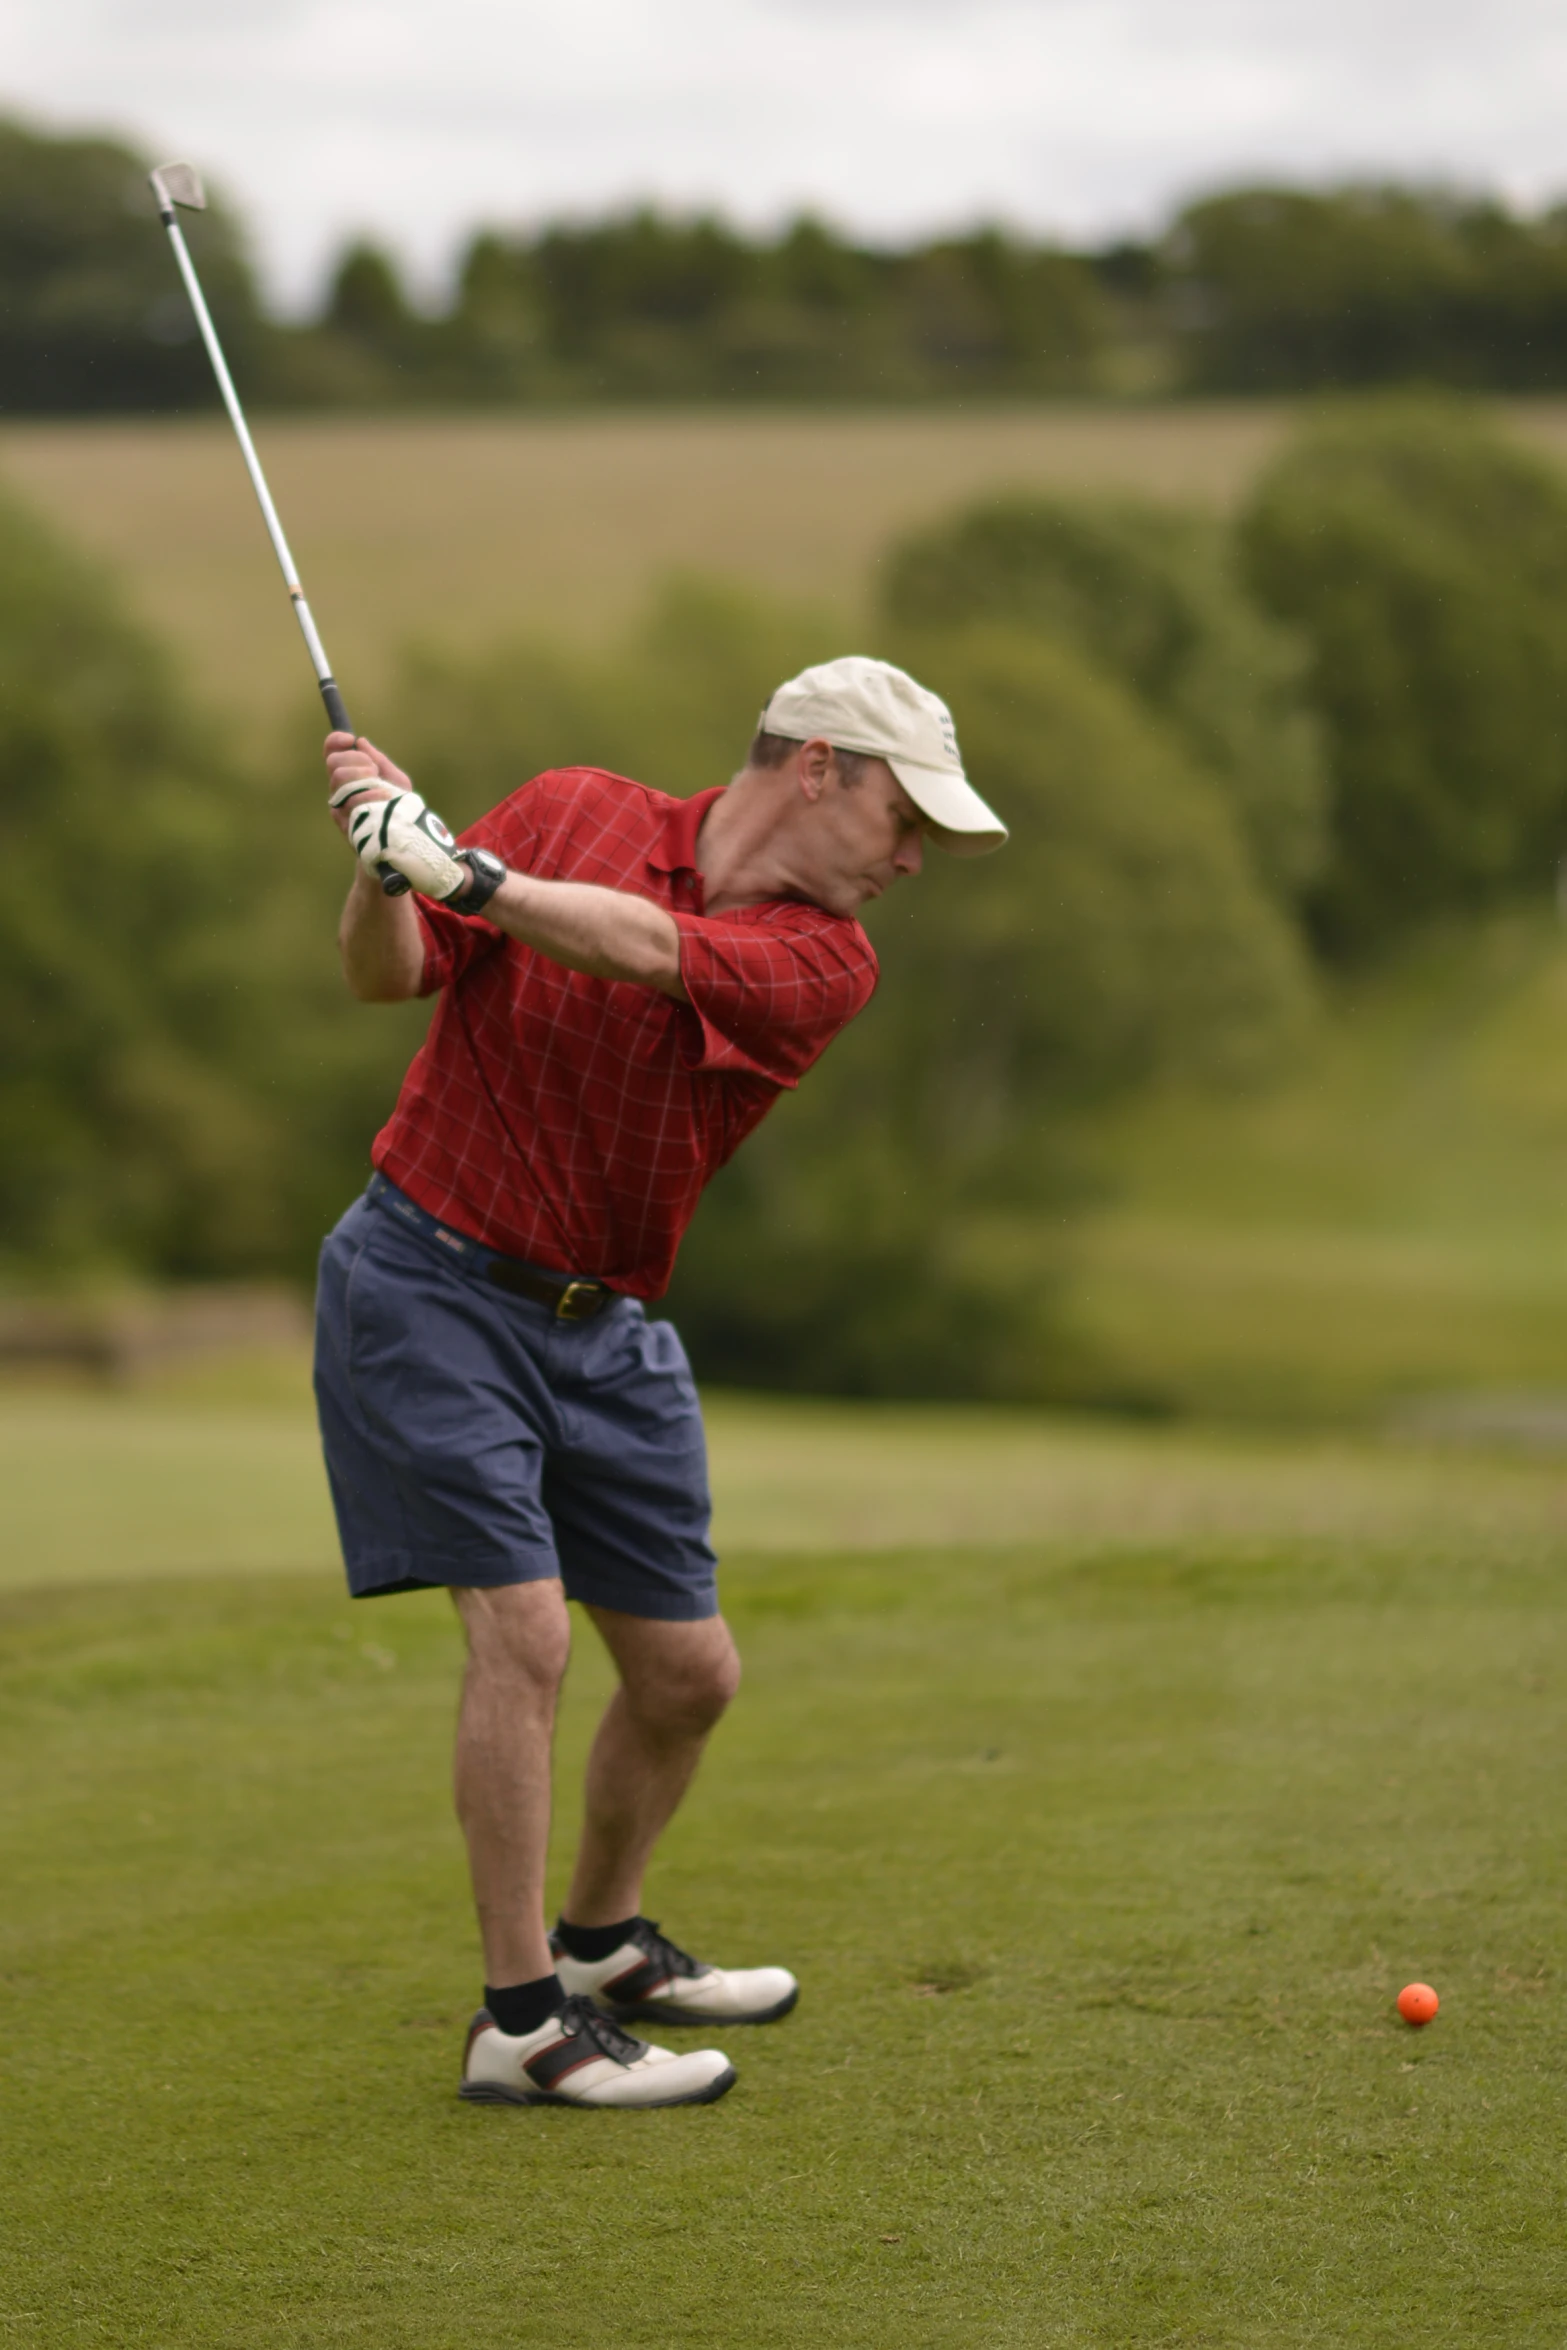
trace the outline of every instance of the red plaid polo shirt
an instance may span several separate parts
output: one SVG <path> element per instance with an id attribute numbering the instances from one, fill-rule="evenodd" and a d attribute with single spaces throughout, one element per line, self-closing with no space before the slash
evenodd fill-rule
<path id="1" fill-rule="evenodd" d="M 551 770 L 526 784 L 461 835 L 533 877 L 590 882 L 646 897 L 667 908 L 678 922 L 687 1005 L 649 987 L 576 974 L 506 936 L 481 916 L 463 917 L 422 898 L 416 901 L 426 941 L 422 993 L 442 992 L 428 1034 L 371 1154 L 376 1167 L 429 1212 L 499 1252 L 563 1272 L 598 1277 L 639 1298 L 661 1295 L 703 1186 L 871 996 L 878 972 L 873 951 L 858 922 L 782 898 L 707 916 L 695 856 L 697 831 L 717 791 L 679 800 L 598 769 Z"/>

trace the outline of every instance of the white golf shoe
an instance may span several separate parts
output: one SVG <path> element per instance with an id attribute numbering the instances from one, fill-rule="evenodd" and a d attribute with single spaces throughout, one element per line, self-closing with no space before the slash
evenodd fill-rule
<path id="1" fill-rule="evenodd" d="M 655 2021 L 661 2024 L 761 2024 L 786 2015 L 798 2000 L 798 1985 L 793 1974 L 779 1967 L 727 1970 L 703 1965 L 662 1934 L 655 1922 L 638 1917 L 629 1930 L 627 1939 L 605 1959 L 585 1963 L 568 1955 L 556 1930 L 549 1942 L 559 1978 L 569 1993 L 590 1998 L 619 2021 Z"/>
<path id="2" fill-rule="evenodd" d="M 565 2104 L 642 2109 L 717 2101 L 733 2086 L 737 2074 L 725 2055 L 713 2048 L 678 2054 L 633 2037 L 585 1997 L 572 1996 L 561 2011 L 532 2033 L 520 2037 L 503 2034 L 485 2008 L 475 2016 L 467 2038 L 460 2095 L 470 2101 L 521 2104 Z"/>

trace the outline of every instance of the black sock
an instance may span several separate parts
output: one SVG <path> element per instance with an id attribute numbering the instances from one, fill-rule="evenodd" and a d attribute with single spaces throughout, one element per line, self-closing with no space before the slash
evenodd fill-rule
<path id="1" fill-rule="evenodd" d="M 606 1958 L 628 1940 L 632 1929 L 638 1922 L 636 1915 L 618 1923 L 601 1927 L 584 1927 L 572 1925 L 562 1918 L 557 1922 L 556 1933 L 567 1954 L 581 1963 L 592 1963 Z"/>
<path id="2" fill-rule="evenodd" d="M 564 2006 L 566 1996 L 557 1975 L 553 1972 L 543 1978 L 504 1988 L 485 1986 L 483 2004 L 500 2030 L 510 2036 L 524 2036 L 537 2030 Z"/>

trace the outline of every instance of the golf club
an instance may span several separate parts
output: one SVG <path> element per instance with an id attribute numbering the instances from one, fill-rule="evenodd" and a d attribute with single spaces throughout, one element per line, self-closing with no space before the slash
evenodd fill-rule
<path id="1" fill-rule="evenodd" d="M 233 426 L 313 667 L 331 728 L 356 734 L 335 680 L 253 442 L 224 354 L 176 215 L 176 206 L 200 211 L 207 207 L 202 179 L 190 164 L 175 162 L 155 168 L 148 176 L 227 411 Z M 388 895 L 403 895 L 410 886 L 401 875 L 383 867 L 381 884 Z"/>

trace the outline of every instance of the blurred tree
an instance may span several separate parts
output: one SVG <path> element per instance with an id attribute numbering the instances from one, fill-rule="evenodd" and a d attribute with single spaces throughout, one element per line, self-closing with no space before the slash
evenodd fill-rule
<path id="1" fill-rule="evenodd" d="M 393 260 L 381 248 L 362 242 L 349 247 L 335 267 L 324 322 L 337 331 L 363 339 L 384 352 L 394 353 L 415 322 Z"/>
<path id="2" fill-rule="evenodd" d="M 1330 852 L 1312 901 L 1318 934 L 1336 951 L 1369 952 L 1433 913 L 1479 906 L 1521 888 L 1547 888 L 1567 832 L 1567 485 L 1553 468 L 1490 432 L 1461 409 L 1395 402 L 1326 416 L 1260 482 L 1241 521 L 1242 543 L 1256 592 L 1311 645 L 1311 688 L 1326 733 L 1333 784 Z"/>
<path id="3" fill-rule="evenodd" d="M 1231 191 L 1183 211 L 1164 244 L 1170 318 L 1186 353 L 1186 380 L 1197 389 L 1266 392 L 1393 383 L 1529 389 L 1556 387 L 1567 381 L 1567 227 L 1559 214 L 1524 222 L 1491 201 L 1381 185 L 1316 194 L 1271 186 Z"/>
<path id="4" fill-rule="evenodd" d="M 897 278 L 908 321 L 907 336 L 929 388 L 1043 391 L 1081 389 L 1094 383 L 1109 339 L 1109 316 L 1093 275 L 1080 259 L 1057 251 L 1025 247 L 992 228 L 968 238 L 931 244 L 899 260 Z"/>
<path id="5" fill-rule="evenodd" d="M 12 1267 L 43 1256 L 60 1263 L 98 1256 L 191 1271 L 277 1245 L 266 1125 L 233 1065 L 239 971 L 229 941 L 252 896 L 234 779 L 208 749 L 156 651 L 124 617 L 100 581 L 11 506 L 0 510 L 0 766 L 12 854 L 0 876 L 0 1000 L 8 1046 L 0 1091 L 0 1247 Z"/>
<path id="6" fill-rule="evenodd" d="M 217 729 L 188 705 L 159 650 L 126 616 L 104 579 L 15 506 L 0 505 L 0 793 L 13 852 L 0 876 L 0 1020 L 8 1045 L 0 1075 L 0 1265 L 11 1279 L 115 1267 L 176 1278 L 309 1269 L 318 1235 L 362 1179 L 378 1114 L 389 1103 L 413 1021 L 366 1026 L 340 986 L 332 943 L 347 863 L 319 813 L 281 824 L 267 790 L 222 755 Z"/>
<path id="7" fill-rule="evenodd" d="M 550 377 L 546 322 L 538 271 L 532 251 L 487 231 L 474 238 L 462 261 L 456 301 L 444 333 L 453 373 L 479 397 L 513 398 L 548 389 Z"/>
<path id="8" fill-rule="evenodd" d="M 1389 186 L 1355 186 L 1324 192 L 1265 186 L 1231 190 L 1186 208 L 1163 238 L 1081 254 L 1029 243 L 997 227 L 874 250 L 805 215 L 774 238 L 751 239 L 717 217 L 676 218 L 648 208 L 516 234 L 482 230 L 460 259 L 451 306 L 439 317 L 414 310 L 387 253 L 357 242 L 339 258 L 319 318 L 300 327 L 263 318 L 232 217 L 221 206 L 184 224 L 246 396 L 295 405 L 606 399 L 910 400 L 1089 393 L 1148 396 L 1180 388 L 1258 393 L 1394 382 L 1530 391 L 1567 385 L 1567 209 L 1524 219 L 1485 197 Z M 6 408 L 34 413 L 208 405 L 214 396 L 183 295 L 151 223 L 144 159 L 115 140 L 55 136 L 15 120 L 0 124 L 0 351 Z"/>
<path id="9" fill-rule="evenodd" d="M 319 325 L 295 355 L 294 383 L 306 398 L 335 388 L 368 404 L 427 396 L 443 355 L 441 329 L 412 309 L 393 257 L 374 244 L 360 240 L 347 247 L 335 266 Z"/>
<path id="10" fill-rule="evenodd" d="M 854 248 L 814 218 L 797 219 L 774 244 L 748 242 L 717 219 L 678 221 L 646 209 L 614 220 L 548 228 L 533 239 L 479 238 L 468 252 L 453 320 L 460 341 L 482 337 L 482 318 L 527 319 L 528 357 L 514 344 L 513 388 L 615 397 L 919 397 L 966 387 L 981 391 L 1081 389 L 1097 380 L 1109 318 L 1092 273 L 1070 256 L 1023 246 L 993 230 L 896 255 Z"/>
<path id="11" fill-rule="evenodd" d="M 53 137 L 13 121 L 0 121 L 0 406 L 11 413 L 109 411 L 211 405 L 218 395 L 146 183 L 147 161 L 129 148 L 104 139 Z M 182 220 L 212 310 L 235 368 L 252 375 L 265 363 L 269 340 L 234 220 L 220 201 Z"/>
<path id="12" fill-rule="evenodd" d="M 892 547 L 881 570 L 883 608 L 892 625 L 950 629 L 997 620 L 1071 645 L 1113 675 L 1180 736 L 1188 753 L 1226 792 L 1259 872 L 1283 896 L 1297 898 L 1316 870 L 1322 851 L 1324 778 L 1315 725 L 1304 702 L 1301 643 L 1260 612 L 1235 575 L 1228 533 L 1206 516 L 1130 499 L 1062 499 L 1034 496 L 990 500 Z"/>

